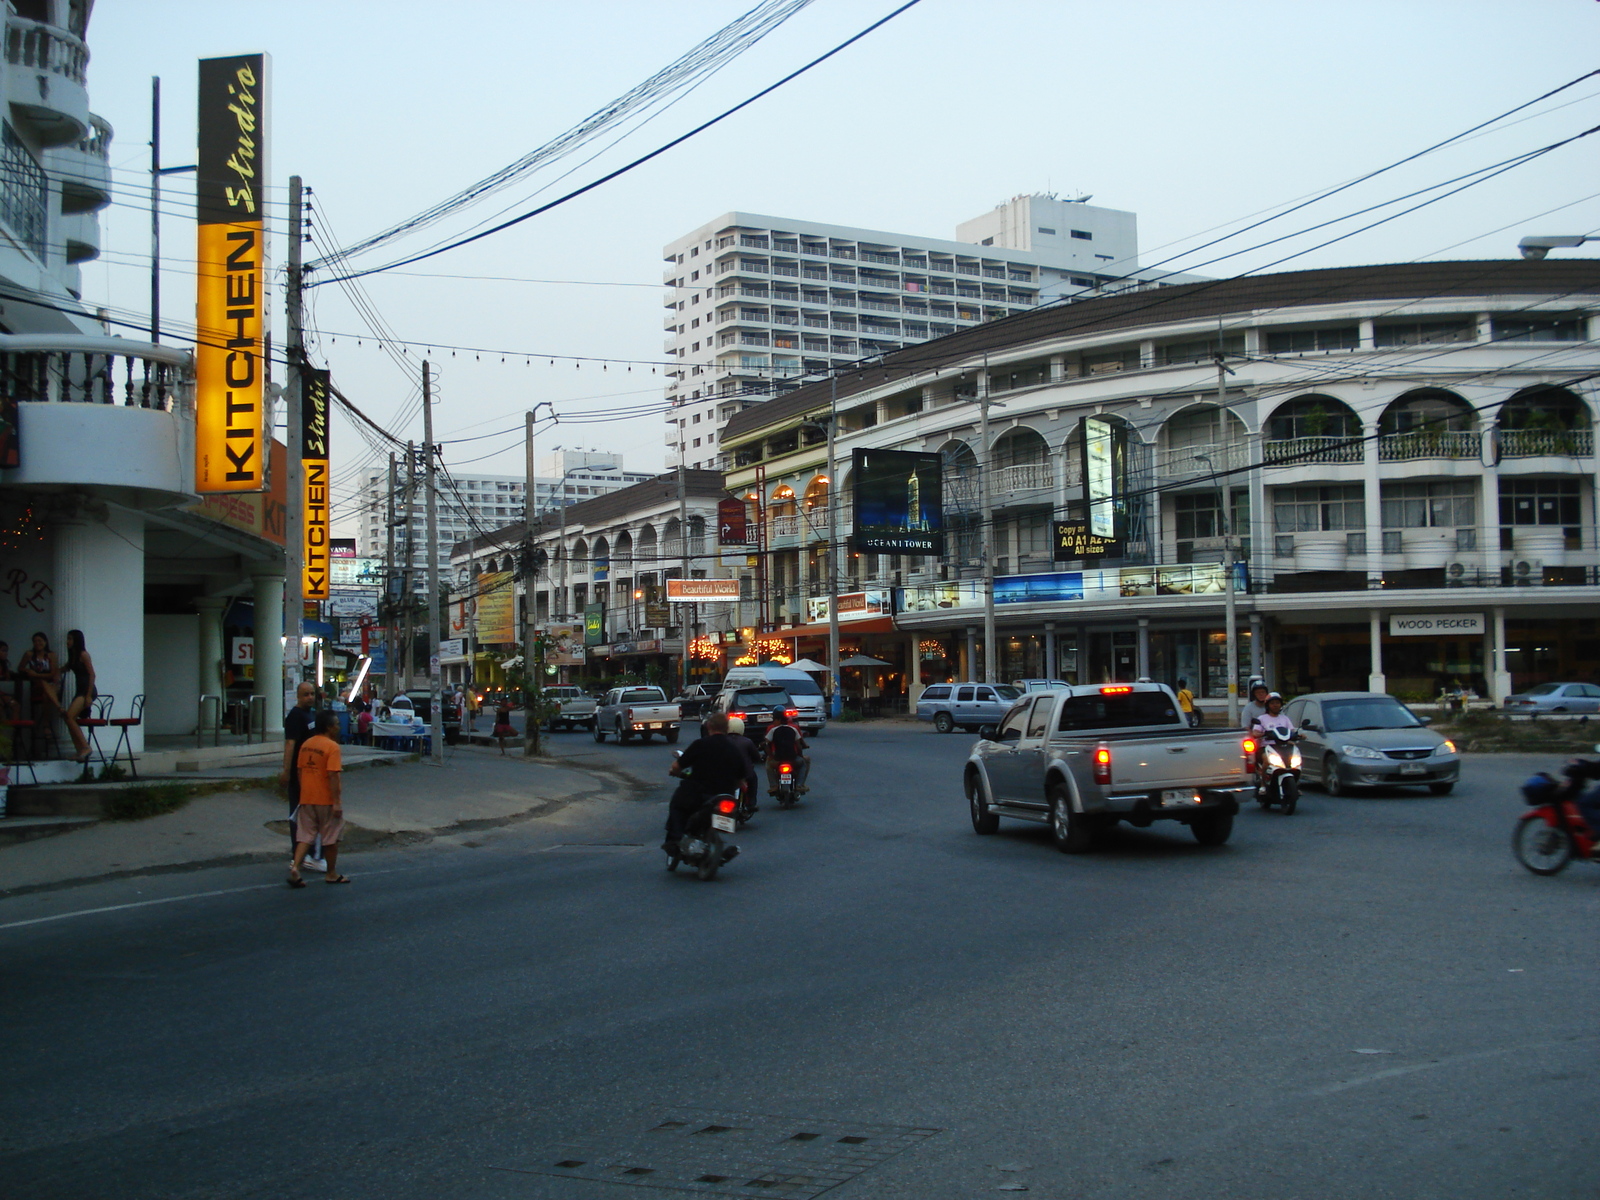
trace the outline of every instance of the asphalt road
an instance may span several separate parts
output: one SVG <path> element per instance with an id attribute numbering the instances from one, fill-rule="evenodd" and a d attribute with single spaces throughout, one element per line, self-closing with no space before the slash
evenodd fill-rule
<path id="1" fill-rule="evenodd" d="M 1095 856 L 1066 858 L 1033 826 L 974 836 L 958 784 L 969 739 L 902 725 L 834 726 L 816 745 L 812 795 L 794 812 L 763 811 L 737 839 L 745 852 L 711 885 L 665 871 L 657 849 L 666 789 L 618 780 L 615 799 L 432 845 L 349 856 L 352 886 L 286 890 L 275 872 L 247 866 L 109 883 L 0 901 L 0 1195 L 7 1197 L 605 1198 L 623 1184 L 653 1194 L 940 1199 L 1014 1190 L 1073 1200 L 1593 1197 L 1600 1148 L 1595 1118 L 1600 874 L 1582 863 L 1549 880 L 1524 873 L 1508 852 L 1516 782 L 1541 763 L 1516 757 L 1470 760 L 1456 796 L 1398 793 L 1335 800 L 1309 791 L 1295 817 L 1246 811 L 1228 847 L 1202 849 L 1179 827 L 1119 831 Z M 555 736 L 561 749 L 653 782 L 668 765 L 665 746 L 600 747 L 580 733 Z M 469 751 L 457 758 L 452 786 L 471 786 Z"/>

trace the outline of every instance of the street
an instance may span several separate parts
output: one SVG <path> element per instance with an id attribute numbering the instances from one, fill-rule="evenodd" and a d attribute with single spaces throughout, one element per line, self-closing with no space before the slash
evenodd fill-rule
<path id="1" fill-rule="evenodd" d="M 1203 849 L 1178 825 L 1118 830 L 1090 857 L 1058 854 L 1043 828 L 1005 822 L 996 837 L 971 832 L 959 774 L 973 737 L 899 723 L 835 725 L 813 744 L 812 793 L 793 812 L 767 807 L 735 838 L 744 852 L 710 885 L 661 869 L 667 747 L 596 745 L 585 731 L 552 736 L 555 753 L 614 772 L 615 794 L 530 820 L 418 845 L 349 854 L 350 887 L 286 890 L 278 865 L 227 866 L 99 883 L 1 900 L 0 1192 L 9 1199 L 119 1197 L 603 1198 L 617 1185 L 708 1194 L 938 1200 L 1012 1190 L 1053 1198 L 1593 1197 L 1600 1143 L 1594 1116 L 1600 875 L 1583 863 L 1552 879 L 1523 872 L 1508 850 L 1519 780 L 1550 763 L 1518 755 L 1469 759 L 1457 794 L 1305 795 L 1297 815 L 1244 811 L 1227 847 Z M 477 749 L 457 755 L 447 785 L 470 787 Z"/>

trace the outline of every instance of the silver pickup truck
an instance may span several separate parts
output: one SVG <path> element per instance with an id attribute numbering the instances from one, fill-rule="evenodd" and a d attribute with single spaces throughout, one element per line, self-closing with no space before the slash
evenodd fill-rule
<path id="1" fill-rule="evenodd" d="M 1098 835 L 1122 820 L 1141 828 L 1163 819 L 1187 824 L 1201 845 L 1219 845 L 1227 841 L 1240 802 L 1254 794 L 1254 748 L 1241 731 L 1205 732 L 1188 727 L 1172 691 L 1161 684 L 1078 685 L 1021 698 L 997 727 L 985 728 L 965 767 L 964 781 L 973 827 L 978 834 L 995 833 L 1001 817 L 1048 824 L 1059 850 L 1080 854 L 1092 849 Z"/>
<path id="2" fill-rule="evenodd" d="M 597 701 L 583 692 L 581 688 L 569 685 L 558 685 L 544 688 L 543 693 L 546 700 L 559 705 L 559 709 L 552 709 L 547 719 L 547 727 L 552 730 L 569 729 L 580 726 L 593 730 L 596 725 Z"/>
<path id="3" fill-rule="evenodd" d="M 593 734 L 595 742 L 604 742 L 607 733 L 614 733 L 619 743 L 625 743 L 637 736 L 642 741 L 649 741 L 652 735 L 660 733 L 669 744 L 679 741 L 681 713 L 679 705 L 669 702 L 662 688 L 651 686 L 635 686 L 613 689 L 608 692 L 597 710 Z"/>

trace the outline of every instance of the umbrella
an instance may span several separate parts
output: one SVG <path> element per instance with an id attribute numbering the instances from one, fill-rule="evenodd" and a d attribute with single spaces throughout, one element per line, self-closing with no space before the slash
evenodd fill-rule
<path id="1" fill-rule="evenodd" d="M 862 654 L 856 654 L 841 660 L 840 667 L 887 667 L 893 665 L 885 661 Z"/>
<path id="2" fill-rule="evenodd" d="M 806 658 L 802 658 L 788 665 L 789 669 L 796 669 L 808 672 L 821 673 L 827 673 L 830 669 L 825 665 Z"/>

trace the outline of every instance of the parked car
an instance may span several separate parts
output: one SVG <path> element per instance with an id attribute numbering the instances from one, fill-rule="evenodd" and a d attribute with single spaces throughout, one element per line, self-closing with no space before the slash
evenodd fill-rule
<path id="1" fill-rule="evenodd" d="M 1505 697 L 1503 711 L 1514 714 L 1567 713 L 1589 713 L 1600 712 L 1600 685 L 1584 683 L 1544 683 L 1529 688 L 1524 692 Z"/>
<path id="2" fill-rule="evenodd" d="M 1066 681 L 1057 679 L 1031 678 L 1012 681 L 1011 686 L 1024 694 L 1029 694 L 1073 686 Z"/>
<path id="3" fill-rule="evenodd" d="M 680 727 L 680 711 L 677 705 L 669 702 L 663 690 L 654 686 L 636 686 L 611 689 L 605 697 L 597 711 L 593 734 L 595 742 L 603 742 L 608 733 L 615 734 L 619 743 L 626 743 L 636 736 L 647 743 L 654 734 L 661 734 L 668 743 L 678 742 Z"/>
<path id="4" fill-rule="evenodd" d="M 1378 692 L 1326 692 L 1297 697 L 1283 710 L 1300 733 L 1304 779 L 1320 782 L 1329 794 L 1341 795 L 1351 788 L 1385 785 L 1425 785 L 1435 795 L 1449 794 L 1460 776 L 1460 758 L 1454 743 L 1426 727 L 1426 722 L 1395 698 Z"/>
<path id="5" fill-rule="evenodd" d="M 559 704 L 559 709 L 551 713 L 546 724 L 551 730 L 581 727 L 591 730 L 595 728 L 598 705 L 596 700 L 586 695 L 581 688 L 571 685 L 556 685 L 544 689 L 545 700 Z"/>
<path id="6" fill-rule="evenodd" d="M 755 686 L 764 684 L 782 688 L 789 695 L 798 714 L 796 720 L 806 734 L 815 737 L 823 731 L 828 719 L 828 702 L 814 674 L 793 667 L 770 666 L 736 667 L 729 671 L 722 685 L 723 690 L 737 686 Z"/>
<path id="7" fill-rule="evenodd" d="M 964 784 L 974 830 L 981 835 L 995 833 L 1001 817 L 1047 824 L 1059 849 L 1067 853 L 1084 853 L 1102 832 L 1124 820 L 1140 828 L 1162 819 L 1187 824 L 1201 845 L 1220 845 L 1228 839 L 1240 803 L 1255 792 L 1254 761 L 1241 730 L 1201 732 L 1190 728 L 1172 691 L 1159 683 L 1076 685 L 1021 697 L 996 727 L 987 727 L 964 768 Z"/>
<path id="8" fill-rule="evenodd" d="M 960 684 L 938 684 L 928 687 L 918 701 L 917 716 L 919 720 L 932 722 L 939 733 L 949 733 L 958 728 L 971 731 L 990 725 L 998 725 L 1012 705 L 1022 694 L 1015 686 L 996 684 L 964 683 Z"/>

